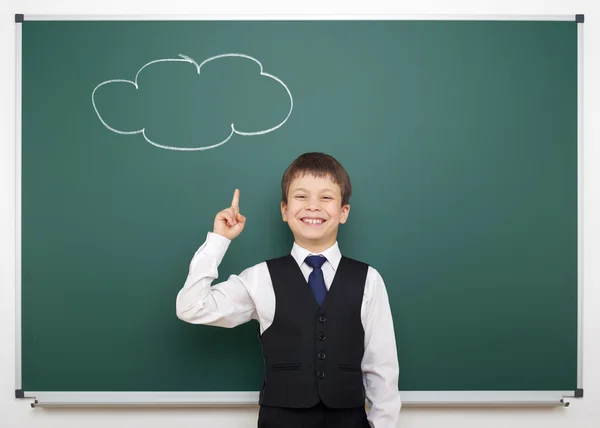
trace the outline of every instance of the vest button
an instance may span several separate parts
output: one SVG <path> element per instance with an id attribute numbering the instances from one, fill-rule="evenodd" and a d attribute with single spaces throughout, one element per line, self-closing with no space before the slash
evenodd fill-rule
<path id="1" fill-rule="evenodd" d="M 319 379 L 323 379 L 325 376 L 326 375 L 322 372 L 318 372 L 317 375 L 317 376 Z"/>
<path id="2" fill-rule="evenodd" d="M 321 353 L 317 353 L 319 354 L 317 355 L 320 360 L 324 360 L 326 358 L 326 354 L 322 352 L 319 352 Z"/>
<path id="3" fill-rule="evenodd" d="M 321 332 L 318 337 L 319 337 L 319 340 L 324 341 L 326 339 L 326 335 L 325 334 Z"/>
<path id="4" fill-rule="evenodd" d="M 327 319 L 326 316 L 322 315 L 320 316 L 319 317 L 319 322 L 324 323 L 328 320 Z"/>

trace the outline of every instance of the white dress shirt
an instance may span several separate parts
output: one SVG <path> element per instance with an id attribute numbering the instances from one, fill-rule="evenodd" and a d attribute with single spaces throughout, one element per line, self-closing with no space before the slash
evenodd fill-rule
<path id="1" fill-rule="evenodd" d="M 255 319 L 259 321 L 261 334 L 273 323 L 276 301 L 272 283 L 266 262 L 260 263 L 245 270 L 238 275 L 231 275 L 227 280 L 211 286 L 212 282 L 218 278 L 218 269 L 231 241 L 223 236 L 209 232 L 206 241 L 198 250 L 191 261 L 189 273 L 184 285 L 178 294 L 176 302 L 177 317 L 189 323 L 210 325 L 231 328 Z M 371 405 L 368 418 L 372 428 L 396 428 L 401 401 L 397 385 L 399 373 L 396 344 L 392 318 L 387 292 L 383 280 L 377 271 L 369 265 L 361 309 L 361 318 L 364 331 L 364 353 L 361 365 L 366 396 Z M 326 288 L 330 287 L 342 256 L 337 243 L 320 254 L 328 259 L 322 267 Z M 312 269 L 304 261 L 307 256 L 314 254 L 294 243 L 291 254 L 298 264 L 307 281 Z"/>

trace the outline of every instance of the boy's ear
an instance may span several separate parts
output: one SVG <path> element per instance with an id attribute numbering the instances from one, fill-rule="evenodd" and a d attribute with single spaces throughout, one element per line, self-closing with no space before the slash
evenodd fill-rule
<path id="1" fill-rule="evenodd" d="M 282 220 L 285 222 L 287 222 L 287 207 L 286 203 L 282 201 L 281 204 L 281 208 Z"/>
<path id="2" fill-rule="evenodd" d="M 349 215 L 350 209 L 350 205 L 348 204 L 342 206 L 342 209 L 340 217 L 340 224 L 344 224 L 347 220 Z"/>

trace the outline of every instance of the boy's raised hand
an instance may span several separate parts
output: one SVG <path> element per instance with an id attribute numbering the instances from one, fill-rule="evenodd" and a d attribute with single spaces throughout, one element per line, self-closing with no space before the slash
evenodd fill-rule
<path id="1" fill-rule="evenodd" d="M 232 240 L 238 236 L 242 231 L 245 225 L 246 219 L 239 211 L 239 197 L 240 193 L 238 189 L 235 189 L 233 199 L 230 207 L 218 212 L 215 218 L 213 232 Z"/>

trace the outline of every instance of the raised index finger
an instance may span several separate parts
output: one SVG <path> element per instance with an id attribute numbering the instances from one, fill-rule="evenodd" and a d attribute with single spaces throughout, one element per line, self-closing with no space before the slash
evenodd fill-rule
<path id="1" fill-rule="evenodd" d="M 240 194 L 239 189 L 235 189 L 231 207 L 239 211 L 239 196 Z"/>

